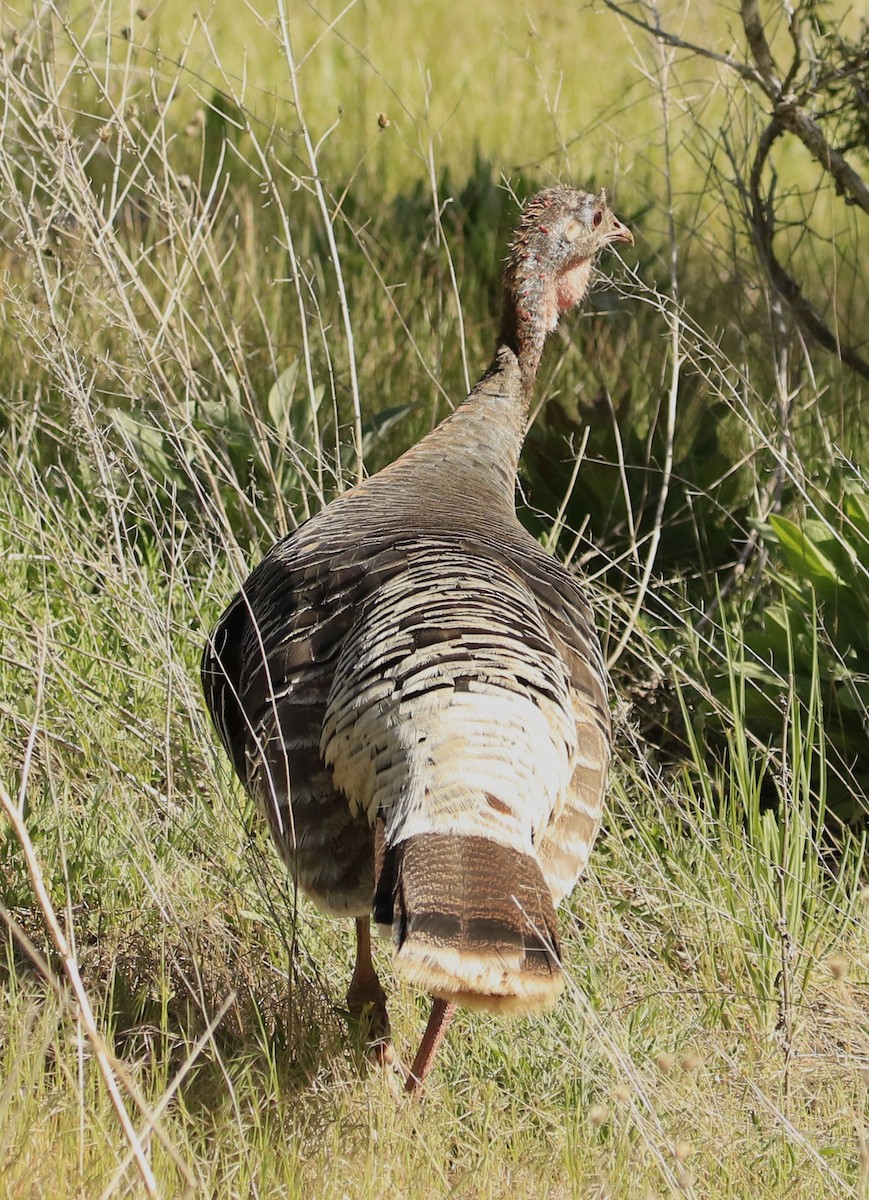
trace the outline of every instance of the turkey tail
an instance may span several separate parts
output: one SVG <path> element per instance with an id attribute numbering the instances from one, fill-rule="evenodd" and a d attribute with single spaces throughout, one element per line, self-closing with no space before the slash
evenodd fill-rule
<path id="1" fill-rule="evenodd" d="M 559 939 L 552 897 L 535 858 L 485 837 L 428 833 L 414 836 L 385 851 L 375 899 L 375 918 L 381 926 L 392 926 L 396 970 L 399 976 L 440 998 L 474 1009 L 519 1013 L 546 1010 L 554 1004 L 562 988 Z"/>

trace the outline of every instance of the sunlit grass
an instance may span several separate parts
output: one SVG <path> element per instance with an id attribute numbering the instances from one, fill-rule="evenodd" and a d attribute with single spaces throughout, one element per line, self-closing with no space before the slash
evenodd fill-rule
<path id="1" fill-rule="evenodd" d="M 780 472 L 784 510 L 850 554 L 850 600 L 859 606 L 866 536 L 842 496 L 862 494 L 867 429 L 859 383 L 821 355 L 807 357 L 781 456 L 781 361 L 771 351 L 769 302 L 710 148 L 725 116 L 732 132 L 747 110 L 717 72 L 665 61 L 601 9 L 481 4 L 462 12 L 414 2 L 290 12 L 290 59 L 277 7 L 217 4 L 200 19 L 180 5 L 77 8 L 3 11 L 5 109 L 0 127 L 0 726 L 3 784 L 22 814 L 161 1195 L 217 1197 L 714 1197 L 869 1197 L 865 1093 L 869 949 L 861 840 L 835 822 L 844 764 L 833 752 L 824 686 L 865 718 L 847 625 L 814 595 L 783 662 L 766 651 L 757 614 L 781 610 L 771 571 L 742 581 L 737 561 Z M 637 232 L 638 256 L 606 265 L 615 282 L 558 333 L 544 363 L 522 478 L 525 520 L 587 575 L 606 651 L 615 661 L 617 750 L 607 822 L 590 870 L 562 916 L 569 987 L 552 1016 L 517 1023 L 460 1013 L 421 1107 L 407 1104 L 365 1067 L 342 1014 L 351 961 L 350 932 L 297 897 L 208 728 L 196 672 L 204 634 L 261 550 L 366 470 L 376 469 L 448 411 L 492 352 L 500 257 L 515 210 L 501 175 L 520 192 L 554 177 L 617 187 L 617 208 Z M 0 1197 L 145 1195 L 14 837 L 2 826 L 0 893 L 10 927 L 0 971 Z M 831 259 L 816 251 L 816 278 L 837 265 L 843 329 L 865 315 L 851 216 Z M 424 1023 L 424 998 L 390 983 L 396 1043 L 411 1049 Z M 727 39 L 728 15 L 688 6 L 684 35 Z M 663 408 L 673 387 L 677 406 L 668 501 L 655 525 L 667 444 Z M 842 218 L 827 187 L 800 212 L 818 233 Z M 795 154 L 792 166 L 807 197 L 816 179 Z M 294 64 L 309 146 L 291 104 Z M 674 248 L 681 309 L 668 294 Z M 776 579 L 803 596 L 780 557 Z"/>

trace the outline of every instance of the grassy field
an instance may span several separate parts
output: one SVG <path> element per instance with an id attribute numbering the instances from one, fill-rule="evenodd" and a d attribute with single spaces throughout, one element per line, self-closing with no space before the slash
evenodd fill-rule
<path id="1" fill-rule="evenodd" d="M 482 4 L 364 3 L 284 10 L 279 4 L 65 5 L 10 2 L 0 14 L 0 735 L 0 899 L 5 926 L 0 982 L 0 1197 L 423 1198 L 869 1200 L 869 900 L 863 833 L 869 783 L 869 427 L 865 381 L 798 333 L 769 288 L 743 224 L 737 170 L 749 160 L 759 115 L 724 67 L 665 49 L 602 6 Z M 543 363 L 521 478 L 521 516 L 548 547 L 587 576 L 612 674 L 617 745 L 607 819 L 589 871 L 561 916 L 569 986 L 551 1016 L 517 1023 L 460 1013 L 422 1105 L 408 1104 L 365 1065 L 342 1012 L 351 965 L 350 932 L 299 899 L 214 741 L 197 681 L 203 636 L 261 552 L 362 473 L 380 467 L 450 410 L 490 358 L 497 314 L 499 264 L 519 197 L 553 179 L 607 186 L 637 239 L 636 251 L 608 261 L 585 313 L 566 319 Z M 787 261 L 836 335 L 866 351 L 865 215 L 846 206 L 801 149 L 783 142 L 776 159 Z M 726 54 L 740 46 L 732 12 L 696 4 L 664 11 L 669 26 Z M 425 1021 L 425 998 L 390 981 L 395 1040 L 411 1048 Z"/>

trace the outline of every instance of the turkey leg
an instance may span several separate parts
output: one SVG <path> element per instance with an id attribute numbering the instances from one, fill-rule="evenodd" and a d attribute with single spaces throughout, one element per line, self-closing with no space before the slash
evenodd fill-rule
<path id="1" fill-rule="evenodd" d="M 445 1036 L 456 1010 L 456 1005 L 442 999 L 434 998 L 429 1020 L 418 1051 L 411 1067 L 404 1089 L 406 1093 L 412 1094 L 422 1089 L 425 1079 L 431 1068 L 435 1055 Z"/>
<path id="2" fill-rule="evenodd" d="M 391 1065 L 395 1059 L 386 1004 L 386 997 L 373 964 L 371 950 L 370 918 L 366 916 L 355 920 L 356 932 L 356 956 L 353 974 L 347 995 L 347 1005 L 350 1014 L 363 1028 L 368 1054 L 372 1061 L 382 1066 Z"/>

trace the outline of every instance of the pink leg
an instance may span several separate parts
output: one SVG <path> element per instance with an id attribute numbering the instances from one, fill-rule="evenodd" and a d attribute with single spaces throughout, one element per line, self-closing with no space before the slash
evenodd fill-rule
<path id="1" fill-rule="evenodd" d="M 445 1036 L 456 1010 L 455 1004 L 436 998 L 433 1002 L 428 1023 L 405 1085 L 405 1092 L 411 1094 L 422 1090 L 424 1081 L 430 1070 L 436 1053 Z"/>
<path id="2" fill-rule="evenodd" d="M 356 918 L 356 956 L 353 975 L 347 994 L 347 1005 L 351 1016 L 360 1022 L 363 1028 L 370 1059 L 381 1065 L 390 1065 L 395 1058 L 386 1004 L 386 997 L 373 964 L 371 950 L 370 918 Z"/>

